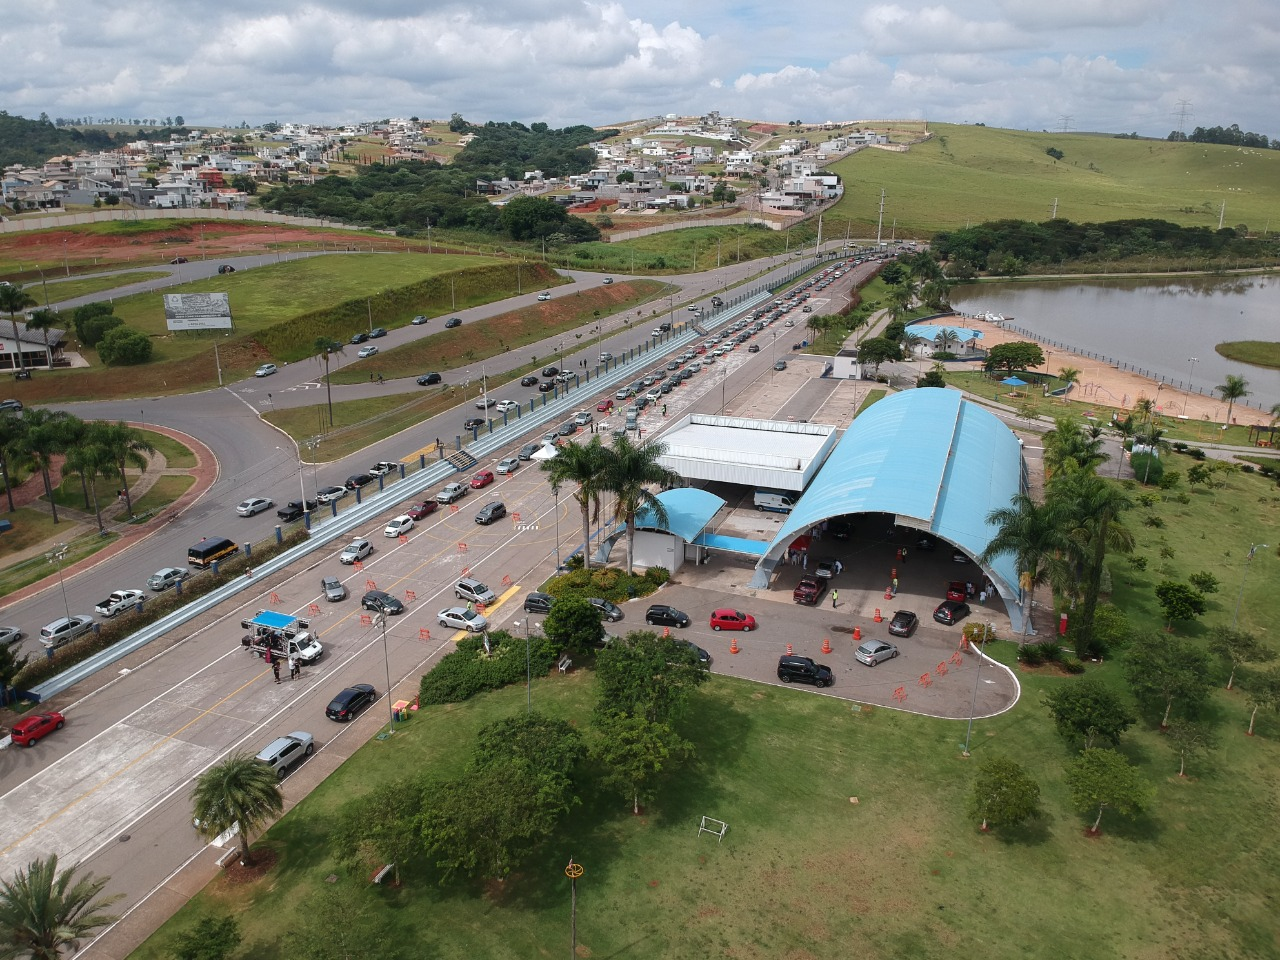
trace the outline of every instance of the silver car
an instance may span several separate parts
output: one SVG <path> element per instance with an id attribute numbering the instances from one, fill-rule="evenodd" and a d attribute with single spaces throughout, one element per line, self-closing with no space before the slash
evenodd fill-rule
<path id="1" fill-rule="evenodd" d="M 152 591 L 161 592 L 186 579 L 190 574 L 188 570 L 182 568 L 168 567 L 159 570 L 148 579 L 147 585 Z"/>
<path id="2" fill-rule="evenodd" d="M 464 607 L 452 607 L 439 611 L 438 619 L 440 626 L 462 629 L 472 632 L 479 632 L 488 628 L 487 618 L 473 610 L 469 610 Z"/>
<path id="3" fill-rule="evenodd" d="M 337 602 L 345 599 L 347 595 L 347 591 L 344 585 L 339 578 L 332 576 L 327 576 L 322 579 L 322 589 L 326 599 L 330 602 Z"/>
<path id="4" fill-rule="evenodd" d="M 876 666 L 880 662 L 897 657 L 899 652 L 897 646 L 884 641 L 873 639 L 866 639 L 855 649 L 855 656 L 858 661 L 872 667 Z"/>

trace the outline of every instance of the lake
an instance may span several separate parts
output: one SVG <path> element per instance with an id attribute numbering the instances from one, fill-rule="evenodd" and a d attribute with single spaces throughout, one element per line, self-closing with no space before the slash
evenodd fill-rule
<path id="1" fill-rule="evenodd" d="M 1280 402 L 1280 372 L 1224 359 L 1213 349 L 1218 342 L 1241 340 L 1280 341 L 1280 276 L 1259 277 L 1201 277 L 1161 280 L 1131 279 L 968 285 L 956 287 L 951 294 L 952 305 L 961 313 L 992 313 L 1012 318 L 1011 325 L 1060 343 L 1065 349 L 1086 350 L 1138 368 L 1179 388 L 1208 394 L 1230 374 L 1243 376 L 1249 383 L 1248 405 L 1265 410 Z"/>

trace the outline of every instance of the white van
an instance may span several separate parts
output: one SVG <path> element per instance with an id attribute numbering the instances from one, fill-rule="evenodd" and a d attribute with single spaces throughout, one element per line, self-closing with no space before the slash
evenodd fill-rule
<path id="1" fill-rule="evenodd" d="M 796 498 L 790 494 L 779 491 L 769 490 L 756 490 L 754 494 L 754 504 L 757 510 L 790 513 L 793 508 Z"/>

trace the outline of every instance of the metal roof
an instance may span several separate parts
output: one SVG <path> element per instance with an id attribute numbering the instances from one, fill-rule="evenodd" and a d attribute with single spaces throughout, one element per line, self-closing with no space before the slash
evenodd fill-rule
<path id="1" fill-rule="evenodd" d="M 656 495 L 667 513 L 667 524 L 659 525 L 653 511 L 646 508 L 636 515 L 636 529 L 662 530 L 671 533 L 687 542 L 694 541 L 717 512 L 725 505 L 726 501 L 715 495 L 697 488 L 686 487 L 669 490 Z"/>
<path id="2" fill-rule="evenodd" d="M 273 611 L 261 611 L 252 619 L 251 624 L 277 630 L 283 630 L 293 625 L 297 618 L 293 616 Z"/>
<path id="3" fill-rule="evenodd" d="M 856 513 L 895 513 L 900 524 L 928 531 L 958 547 L 975 560 L 984 551 L 996 529 L 985 521 L 993 509 L 1006 507 L 1021 487 L 1021 448 L 1016 436 L 998 418 L 952 389 L 921 388 L 890 395 L 859 414 L 782 525 L 770 546 L 765 560 L 777 560 L 796 535 L 829 518 Z M 1006 554 L 984 568 L 1007 601 L 1020 596 L 1014 559 Z M 1017 620 L 1015 605 L 1010 603 L 1010 612 Z"/>
<path id="4" fill-rule="evenodd" d="M 808 485 L 835 442 L 836 428 L 823 424 L 692 414 L 661 436 L 667 450 L 659 462 L 687 479 L 729 482 L 758 487 L 800 491 Z"/>
<path id="5" fill-rule="evenodd" d="M 949 330 L 953 335 L 954 342 L 963 344 L 973 340 L 983 339 L 983 334 L 981 330 L 977 329 L 951 325 L 912 324 L 907 327 L 908 332 L 914 334 L 931 343 L 935 342 L 942 331 Z"/>

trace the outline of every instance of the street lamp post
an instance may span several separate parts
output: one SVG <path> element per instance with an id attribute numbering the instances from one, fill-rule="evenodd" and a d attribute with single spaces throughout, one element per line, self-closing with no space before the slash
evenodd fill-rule
<path id="1" fill-rule="evenodd" d="M 1269 544 L 1253 544 L 1250 549 L 1245 559 L 1245 564 L 1238 596 L 1233 615 L 1232 630 L 1236 629 L 1246 581 L 1249 567 L 1255 555 L 1256 551 L 1260 548 L 1264 549 L 1268 548 Z"/>
<path id="2" fill-rule="evenodd" d="M 389 658 L 387 636 L 387 620 L 385 612 L 377 615 L 377 622 L 381 628 L 382 642 L 384 650 L 384 664 L 386 669 L 387 691 L 387 698 L 389 714 L 390 733 L 395 733 L 395 721 L 392 694 L 392 687 L 389 666 Z"/>
<path id="3" fill-rule="evenodd" d="M 68 551 L 68 545 L 64 543 L 58 543 L 55 549 L 46 555 L 46 560 L 51 563 L 56 561 L 62 597 L 64 601 L 64 608 L 67 618 L 71 617 L 68 600 L 65 588 L 65 582 L 63 576 L 63 563 Z"/>
<path id="4" fill-rule="evenodd" d="M 1194 373 L 1194 366 L 1198 361 L 1198 357 L 1189 357 L 1188 361 L 1190 365 L 1190 369 L 1188 383 L 1188 392 L 1190 392 L 1192 388 L 1192 384 Z M 1186 412 L 1184 408 L 1184 413 Z"/>
<path id="5" fill-rule="evenodd" d="M 557 484 L 553 484 L 552 489 L 554 500 L 555 528 L 556 546 L 556 571 L 559 572 L 561 568 L 561 556 L 560 552 L 561 546 L 559 526 L 558 494 L 559 489 Z"/>
<path id="6" fill-rule="evenodd" d="M 971 734 L 976 708 L 976 698 L 978 690 L 980 671 L 982 665 L 985 643 L 989 637 L 992 624 L 988 621 L 984 626 L 983 638 L 980 646 L 973 692 L 971 700 L 971 708 L 966 733 L 966 737 L 963 749 L 962 756 L 966 758 L 970 756 L 970 746 Z"/>

